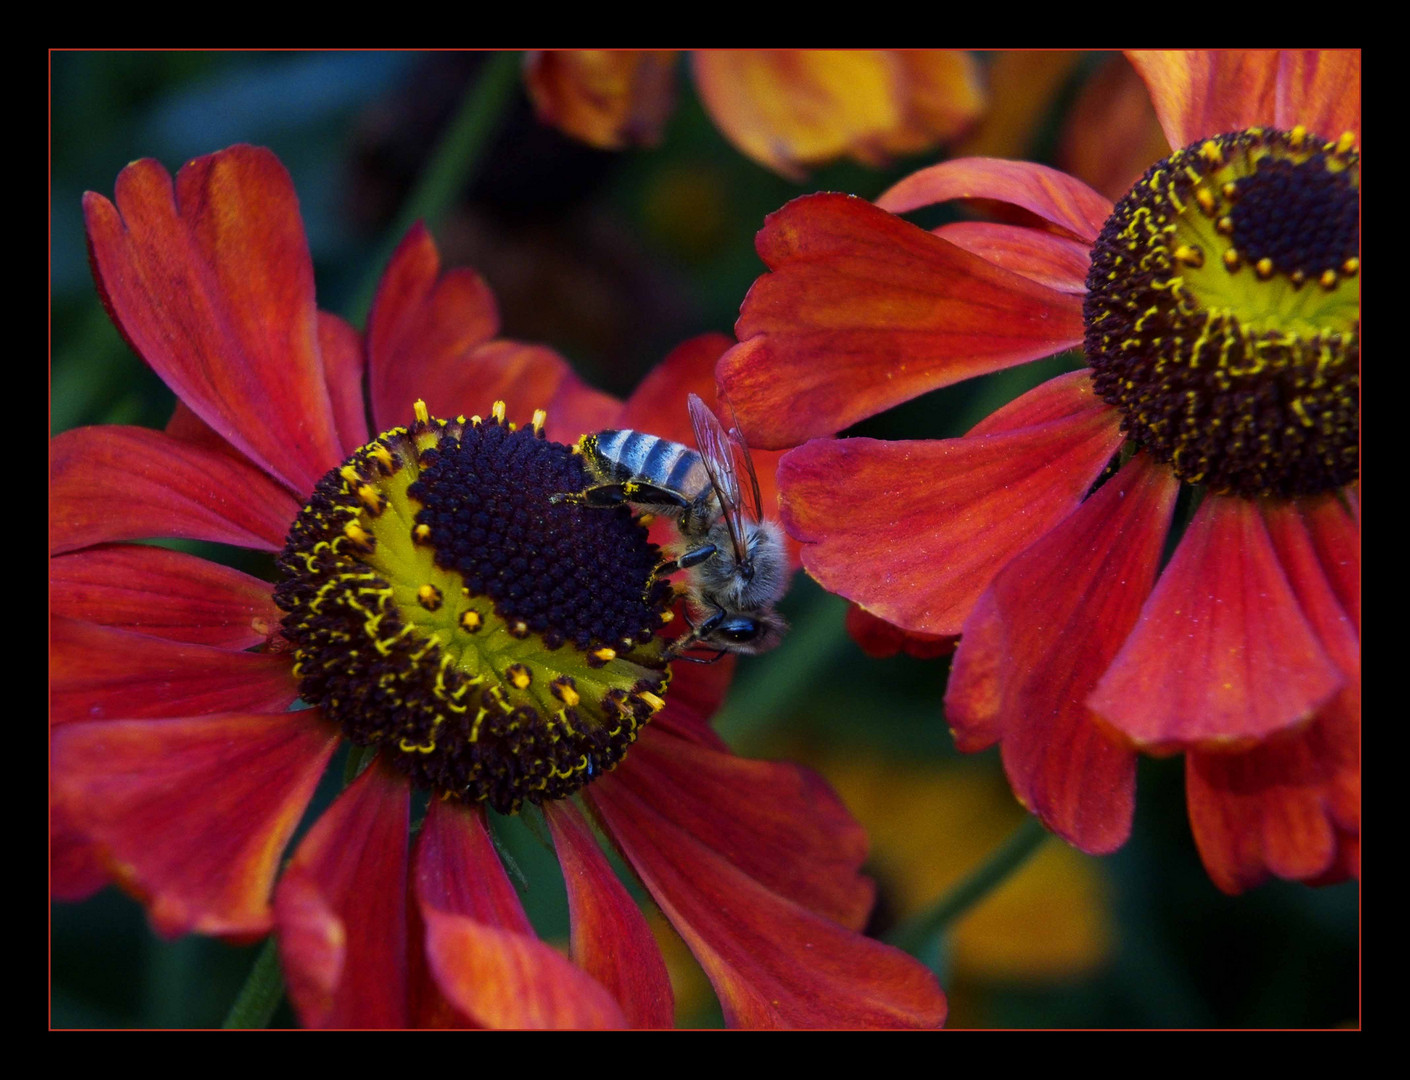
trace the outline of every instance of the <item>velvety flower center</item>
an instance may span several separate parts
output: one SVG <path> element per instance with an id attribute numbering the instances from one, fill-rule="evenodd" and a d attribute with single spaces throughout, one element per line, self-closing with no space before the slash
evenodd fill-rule
<path id="1" fill-rule="evenodd" d="M 275 592 L 286 637 L 294 644 L 301 696 L 324 710 L 358 744 L 377 747 L 419 785 L 449 798 L 487 802 L 499 812 L 566 796 L 619 762 L 644 723 L 660 708 L 669 673 L 657 628 L 670 619 L 671 584 L 653 576 L 662 556 L 628 511 L 554 504 L 549 497 L 586 486 L 581 460 L 567 447 L 544 439 L 542 412 L 528 429 L 506 423 L 500 402 L 489 419 L 432 420 L 418 402 L 416 423 L 383 434 L 324 477 L 292 527 L 278 564 L 286 576 Z"/>
<path id="2" fill-rule="evenodd" d="M 1247 496 L 1312 494 L 1341 487 L 1359 475 L 1359 155 L 1349 134 L 1329 143 L 1295 127 L 1291 132 L 1256 128 L 1194 143 L 1153 166 L 1116 206 L 1093 249 L 1085 303 L 1086 349 L 1098 393 L 1123 412 L 1123 431 L 1187 482 Z"/>

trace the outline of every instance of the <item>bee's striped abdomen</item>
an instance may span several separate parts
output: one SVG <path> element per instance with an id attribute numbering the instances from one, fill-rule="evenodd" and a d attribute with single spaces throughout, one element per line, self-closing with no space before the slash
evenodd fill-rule
<path id="1" fill-rule="evenodd" d="M 612 466 L 614 480 L 644 482 L 675 492 L 691 500 L 710 489 L 710 480 L 702 459 L 696 451 L 680 443 L 643 432 L 625 429 L 597 433 L 595 451 L 599 460 Z"/>

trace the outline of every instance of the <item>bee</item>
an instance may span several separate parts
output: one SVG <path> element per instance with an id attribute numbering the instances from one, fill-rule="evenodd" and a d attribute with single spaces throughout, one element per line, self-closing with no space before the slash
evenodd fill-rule
<path id="1" fill-rule="evenodd" d="M 602 508 L 628 504 L 639 511 L 673 519 L 681 538 L 679 554 L 658 566 L 652 580 L 685 570 L 685 590 L 690 630 L 672 643 L 671 654 L 678 657 L 693 647 L 715 648 L 714 661 L 727 652 L 757 654 L 777 646 L 787 625 L 773 607 L 786 590 L 789 574 L 783 534 L 778 522 L 764 517 L 757 475 L 737 425 L 727 432 L 715 413 L 693 392 L 687 402 L 697 448 L 635 430 L 610 430 L 583 436 L 577 447 L 593 483 L 582 492 L 556 494 L 552 500 Z M 748 510 L 741 492 L 739 462 L 748 480 Z"/>

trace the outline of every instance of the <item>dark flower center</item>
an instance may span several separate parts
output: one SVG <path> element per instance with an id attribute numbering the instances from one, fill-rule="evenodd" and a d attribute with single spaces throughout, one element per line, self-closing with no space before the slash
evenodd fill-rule
<path id="1" fill-rule="evenodd" d="M 587 477 L 571 449 L 543 438 L 541 412 L 529 429 L 506 424 L 502 402 L 488 420 L 431 421 L 419 403 L 416 423 L 384 434 L 325 476 L 292 527 L 279 565 L 286 578 L 275 590 L 304 700 L 321 707 L 357 744 L 377 747 L 421 787 L 511 814 L 524 803 L 564 798 L 617 763 L 661 702 L 670 673 L 655 630 L 670 618 L 671 585 L 653 576 L 661 555 L 629 512 L 551 503 L 550 495 L 583 489 Z"/>
<path id="2" fill-rule="evenodd" d="M 1123 412 L 1123 432 L 1187 482 L 1245 496 L 1295 496 L 1337 489 L 1359 476 L 1359 155 L 1349 134 L 1331 143 L 1296 130 L 1251 129 L 1194 143 L 1155 165 L 1117 205 L 1093 248 L 1085 302 L 1086 350 L 1098 393 Z"/>

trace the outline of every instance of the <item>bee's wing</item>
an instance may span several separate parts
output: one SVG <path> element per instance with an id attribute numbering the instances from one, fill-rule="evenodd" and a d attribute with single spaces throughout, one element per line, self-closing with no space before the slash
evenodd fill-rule
<path id="1" fill-rule="evenodd" d="M 743 562 L 748 555 L 742 520 L 742 503 L 732 443 L 723 426 L 710 408 L 692 392 L 688 398 L 688 407 L 697 446 L 713 486 L 734 547 L 737 561 Z"/>
<path id="2" fill-rule="evenodd" d="M 734 445 L 737 456 L 743 463 L 749 479 L 751 502 L 750 508 L 755 522 L 762 522 L 764 517 L 761 493 L 757 475 L 748 446 L 743 436 L 732 404 L 725 399 L 730 411 L 732 425 L 727 436 Z"/>

